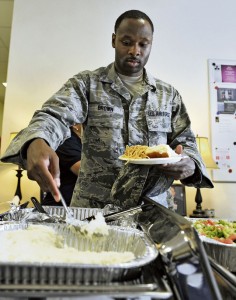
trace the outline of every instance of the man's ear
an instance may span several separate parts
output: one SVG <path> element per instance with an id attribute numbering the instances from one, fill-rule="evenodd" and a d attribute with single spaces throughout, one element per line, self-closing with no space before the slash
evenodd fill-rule
<path id="1" fill-rule="evenodd" d="M 112 37 L 112 47 L 115 48 L 115 42 L 116 36 L 113 32 Z"/>

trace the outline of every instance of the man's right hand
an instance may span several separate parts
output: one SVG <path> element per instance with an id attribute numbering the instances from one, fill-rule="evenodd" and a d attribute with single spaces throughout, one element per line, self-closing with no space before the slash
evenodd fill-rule
<path id="1" fill-rule="evenodd" d="M 51 192 L 51 193 L 56 201 L 60 201 L 60 197 L 58 189 L 60 185 L 60 178 L 59 159 L 55 151 L 50 148 L 46 142 L 42 139 L 35 139 L 29 144 L 27 151 L 27 174 L 29 179 L 34 180 L 38 183 L 41 189 L 45 192 Z"/>

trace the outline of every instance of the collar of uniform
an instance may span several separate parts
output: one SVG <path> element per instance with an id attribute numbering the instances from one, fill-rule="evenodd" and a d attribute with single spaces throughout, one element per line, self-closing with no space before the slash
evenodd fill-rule
<path id="1" fill-rule="evenodd" d="M 108 65 L 104 70 L 100 76 L 100 81 L 108 83 L 112 83 L 116 81 L 117 74 L 116 73 L 114 67 L 114 63 L 112 63 Z"/>
<path id="2" fill-rule="evenodd" d="M 131 96 L 130 94 L 123 84 L 121 80 L 117 74 L 115 70 L 114 63 L 112 63 L 106 67 L 101 74 L 99 80 L 102 82 L 111 84 L 111 88 L 115 91 L 121 95 L 127 100 L 131 100 Z M 145 68 L 144 67 L 143 73 L 144 71 L 144 85 L 145 87 L 143 93 L 146 93 L 148 90 L 154 92 L 156 91 L 156 82 L 154 77 L 148 73 L 147 72 Z"/>
<path id="3" fill-rule="evenodd" d="M 102 74 L 101 73 L 100 79 L 101 81 L 109 83 L 112 83 L 117 81 L 117 74 L 115 70 L 114 63 L 112 63 L 107 66 Z M 156 81 L 154 77 L 148 72 L 147 72 L 145 68 L 144 68 L 143 72 L 144 76 L 144 82 L 152 88 L 150 89 L 156 91 Z"/>
<path id="4" fill-rule="evenodd" d="M 156 80 L 144 67 L 144 82 L 148 85 L 149 85 L 152 91 L 156 91 Z"/>
<path id="5" fill-rule="evenodd" d="M 120 78 L 117 74 L 115 70 L 114 63 L 111 63 L 106 69 L 103 76 L 100 78 L 102 82 L 112 83 L 111 84 L 111 88 L 115 91 L 119 93 L 121 95 L 127 100 L 131 100 L 131 96 L 129 92 L 125 87 Z"/>

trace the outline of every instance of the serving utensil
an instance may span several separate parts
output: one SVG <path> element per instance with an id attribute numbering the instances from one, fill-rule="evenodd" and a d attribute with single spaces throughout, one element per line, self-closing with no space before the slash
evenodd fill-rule
<path id="1" fill-rule="evenodd" d="M 60 199 L 65 210 L 69 218 L 73 218 L 74 219 L 73 213 L 69 208 L 66 203 L 66 202 L 60 190 L 59 191 Z"/>
<path id="2" fill-rule="evenodd" d="M 46 214 L 51 217 L 45 210 L 41 204 L 35 197 L 31 197 L 31 200 L 33 204 L 38 212 Z M 66 212 L 69 216 L 69 217 L 73 218 L 73 213 L 68 207 L 60 191 L 59 190 L 60 195 L 60 199 Z"/>
<path id="3" fill-rule="evenodd" d="M 41 204 L 35 197 L 31 197 L 31 200 L 34 206 L 37 211 L 38 212 L 42 214 L 44 214 L 47 219 L 44 219 L 44 221 L 54 222 L 59 223 L 57 222 L 62 223 L 66 223 L 65 218 L 60 217 L 62 216 L 55 215 L 51 215 L 45 211 L 45 210 Z"/>
<path id="4" fill-rule="evenodd" d="M 153 209 L 154 205 L 155 204 L 143 204 L 136 207 L 121 211 L 108 214 L 104 215 L 105 221 L 107 223 L 109 223 L 126 217 L 130 217 L 136 214 L 141 212 L 145 212 L 150 210 Z M 82 220 L 83 221 L 90 221 L 96 218 L 94 214 L 93 216 L 91 216 Z"/>
<path id="5" fill-rule="evenodd" d="M 47 214 L 47 213 L 44 209 L 40 202 L 34 197 L 31 197 L 31 200 L 36 210 L 41 213 Z"/>
<path id="6" fill-rule="evenodd" d="M 31 197 L 31 200 L 33 204 L 37 210 L 38 212 L 46 214 L 51 217 L 45 210 L 41 204 L 35 197 Z M 59 189 L 60 200 L 66 212 L 70 218 L 73 218 L 73 212 L 69 209 L 63 196 L 60 190 Z"/>
<path id="7" fill-rule="evenodd" d="M 34 197 L 31 197 L 31 200 L 34 206 L 37 211 L 38 212 L 44 215 L 43 220 L 47 222 L 56 223 L 66 223 L 71 225 L 76 226 L 77 230 L 80 231 L 80 227 L 86 223 L 88 222 L 84 222 L 75 218 L 74 219 L 73 213 L 68 207 L 60 191 L 60 195 L 61 201 L 66 212 L 66 217 L 61 217 L 63 216 L 52 214 L 54 215 L 49 214 L 43 207 L 39 201 Z M 31 216 L 26 216 L 26 218 L 29 218 Z"/>

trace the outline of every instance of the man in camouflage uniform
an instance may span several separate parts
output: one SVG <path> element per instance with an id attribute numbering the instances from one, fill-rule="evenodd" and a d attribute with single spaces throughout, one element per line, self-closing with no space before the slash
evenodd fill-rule
<path id="1" fill-rule="evenodd" d="M 108 202 L 125 209 L 134 206 L 141 202 L 143 194 L 162 202 L 166 196 L 166 192 L 175 178 L 188 186 L 203 187 L 213 187 L 197 149 L 194 135 L 191 130 L 189 117 L 180 95 L 172 86 L 153 77 L 144 67 L 148 60 L 151 49 L 154 29 L 151 21 L 147 15 L 139 11 L 133 10 L 124 13 L 117 20 L 115 26 L 115 32 L 112 36 L 112 45 L 115 50 L 115 62 L 106 67 L 102 67 L 94 71 L 84 71 L 74 76 L 35 113 L 28 127 L 23 130 L 13 141 L 1 161 L 16 163 L 27 169 L 29 178 L 37 181 L 44 191 L 50 191 L 58 202 L 59 170 L 58 159 L 54 151 L 70 136 L 70 126 L 79 123 L 83 123 L 83 149 L 80 172 L 72 200 L 71 206 L 90 207 L 104 207 Z M 179 153 L 184 153 L 185 158 L 175 164 L 159 165 L 154 166 L 127 164 L 117 158 L 124 153 L 126 145 L 144 145 L 153 146 L 158 144 L 168 144 Z"/>

